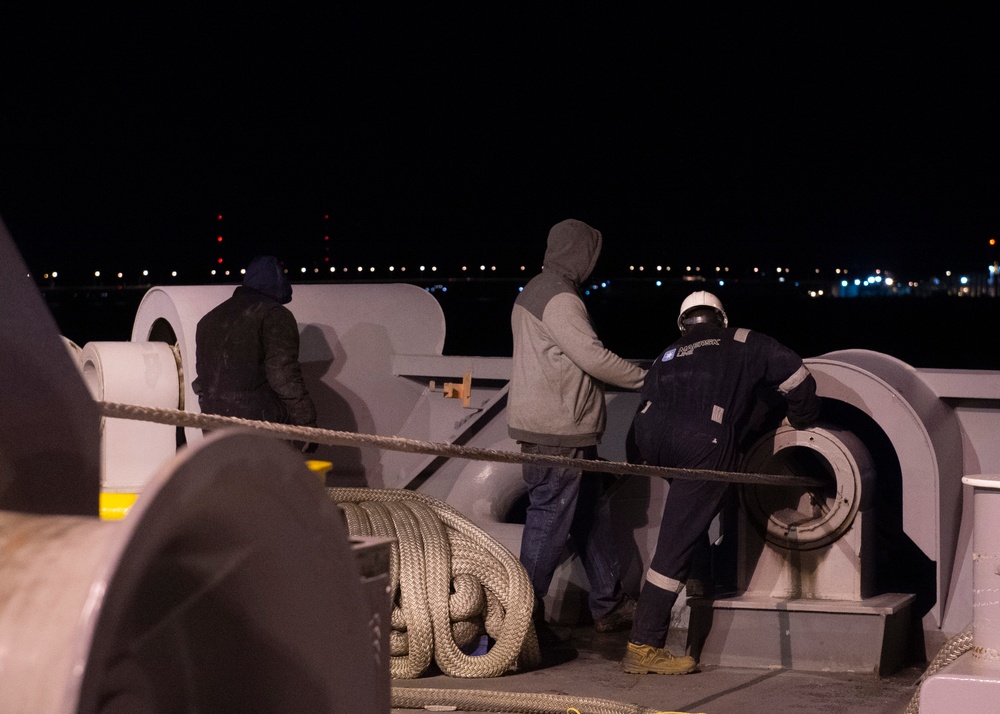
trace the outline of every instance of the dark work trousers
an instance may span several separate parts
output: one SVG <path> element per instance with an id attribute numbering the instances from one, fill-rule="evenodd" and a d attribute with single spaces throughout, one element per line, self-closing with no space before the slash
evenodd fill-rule
<path id="1" fill-rule="evenodd" d="M 731 484 L 724 481 L 676 478 L 671 481 L 664 507 L 655 551 L 641 591 L 630 637 L 631 642 L 660 648 L 665 644 L 673 606 L 688 577 L 695 554 L 707 552 L 709 527 L 722 508 Z M 680 427 L 665 429 L 665 438 L 660 446 L 657 465 L 681 468 L 721 470 L 733 470 L 738 456 L 725 432 L 707 433 Z"/>
<path id="2" fill-rule="evenodd" d="M 553 465 L 523 464 L 523 477 L 528 487 L 529 501 L 520 549 L 520 559 L 526 570 L 538 602 L 546 595 L 555 571 L 570 540 L 580 558 L 590 585 L 588 602 L 591 615 L 596 619 L 607 614 L 617 605 L 620 570 L 611 524 L 609 504 L 604 495 L 603 480 L 601 474 L 591 473 L 583 474 L 579 468 L 569 468 Z M 597 458 L 597 447 L 554 447 L 522 442 L 522 453 L 539 454 L 593 460 Z"/>

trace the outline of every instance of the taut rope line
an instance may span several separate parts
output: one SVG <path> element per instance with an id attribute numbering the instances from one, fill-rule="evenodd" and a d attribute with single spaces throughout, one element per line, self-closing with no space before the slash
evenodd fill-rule
<path id="1" fill-rule="evenodd" d="M 208 414 L 99 401 L 100 412 L 106 417 L 146 421 L 168 425 L 209 429 L 232 427 L 243 427 L 284 439 L 331 445 L 354 446 L 371 446 L 395 451 L 505 463 L 537 463 L 568 467 L 579 467 L 585 471 L 624 475 L 638 475 L 651 477 L 719 481 L 759 485 L 792 486 L 807 488 L 824 486 L 823 482 L 812 477 L 660 467 L 600 460 L 574 459 L 564 457 L 521 453 L 423 441 L 399 437 L 392 437 L 290 425 Z"/>

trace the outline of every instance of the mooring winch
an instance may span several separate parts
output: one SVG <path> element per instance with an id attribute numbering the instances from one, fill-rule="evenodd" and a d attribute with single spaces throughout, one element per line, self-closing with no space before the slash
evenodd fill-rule
<path id="1" fill-rule="evenodd" d="M 887 673 L 896 670 L 905 659 L 912 593 L 878 593 L 876 579 L 876 519 L 875 500 L 877 473 L 867 449 L 855 434 L 835 427 L 820 425 L 802 431 L 784 425 L 760 438 L 749 450 L 744 464 L 748 470 L 816 476 L 827 482 L 825 487 L 811 489 L 742 485 L 738 515 L 738 543 L 737 592 L 721 598 L 692 601 L 691 640 L 703 663 L 739 666 L 757 666 L 766 660 L 794 669 L 846 669 Z"/>

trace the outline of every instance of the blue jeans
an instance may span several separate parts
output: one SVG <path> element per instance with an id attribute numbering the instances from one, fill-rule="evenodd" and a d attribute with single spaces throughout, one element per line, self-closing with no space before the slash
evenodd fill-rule
<path id="1" fill-rule="evenodd" d="M 596 619 L 608 614 L 620 600 L 620 567 L 611 525 L 609 505 L 604 493 L 602 474 L 596 473 L 583 474 L 580 469 L 538 464 L 523 464 L 523 478 L 528 487 L 529 503 L 521 543 L 520 560 L 527 572 L 537 600 L 541 600 L 546 594 L 569 540 L 579 556 L 590 584 L 588 602 L 592 617 Z M 521 446 L 522 453 L 549 455 L 582 459 L 597 459 L 597 447 L 554 447 L 523 442 Z"/>

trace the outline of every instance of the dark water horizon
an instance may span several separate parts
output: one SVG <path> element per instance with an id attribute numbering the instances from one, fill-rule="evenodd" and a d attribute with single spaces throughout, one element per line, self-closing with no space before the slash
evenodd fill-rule
<path id="1" fill-rule="evenodd" d="M 790 288 L 729 285 L 713 289 L 725 305 L 731 325 L 750 328 L 771 335 L 807 358 L 845 349 L 866 349 L 888 354 L 914 367 L 953 369 L 1000 369 L 1000 354 L 995 346 L 995 335 L 1000 324 L 1000 299 L 987 297 L 928 296 L 812 297 Z M 620 284 L 584 297 L 597 334 L 608 348 L 629 359 L 651 359 L 678 337 L 676 318 L 680 302 L 693 289 L 691 285 Z M 448 283 L 448 290 L 432 290 L 446 317 L 445 355 L 509 356 L 511 352 L 509 313 L 520 283 L 513 281 L 473 281 Z M 129 341 L 133 320 L 147 287 L 87 287 L 41 291 L 62 335 L 81 346 L 91 341 Z"/>

